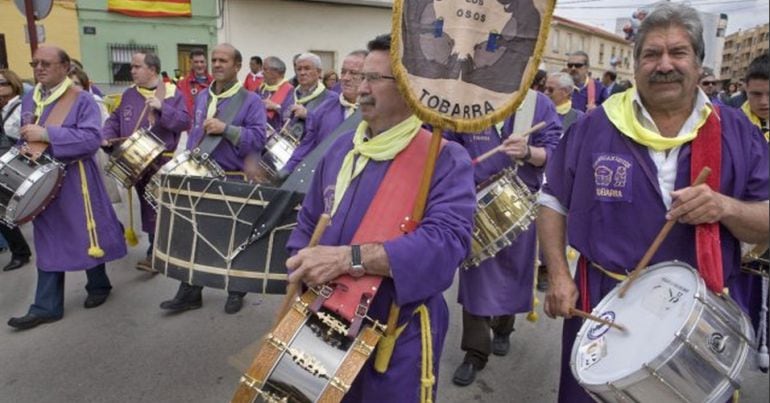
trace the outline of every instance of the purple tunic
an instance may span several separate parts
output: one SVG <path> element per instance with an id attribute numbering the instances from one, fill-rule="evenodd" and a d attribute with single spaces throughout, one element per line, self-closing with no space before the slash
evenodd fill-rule
<path id="1" fill-rule="evenodd" d="M 236 172 L 243 171 L 243 162 L 246 157 L 253 154 L 260 155 L 264 147 L 266 132 L 265 126 L 266 118 L 265 108 L 259 96 L 254 93 L 249 92 L 240 110 L 229 125 L 231 129 L 240 130 L 240 138 L 235 145 L 227 137 L 223 138 L 212 154 L 213 159 L 218 163 L 223 170 L 230 172 Z M 187 150 L 192 150 L 199 144 L 203 137 L 203 123 L 206 119 L 206 114 L 209 97 L 209 91 L 204 91 L 196 97 L 194 110 L 195 114 L 192 128 L 189 134 L 187 145 Z M 233 98 L 219 99 L 215 116 L 219 115 L 224 108 Z"/>
<path id="2" fill-rule="evenodd" d="M 344 115 L 345 109 L 340 102 L 337 94 L 332 93 L 334 96 L 327 99 L 315 109 L 308 113 L 305 125 L 305 133 L 299 145 L 293 153 L 290 159 L 284 168 L 290 174 L 298 164 L 319 144 L 342 123 L 345 119 Z"/>
<path id="3" fill-rule="evenodd" d="M 268 119 L 267 122 L 271 127 L 277 131 L 281 129 L 286 121 L 289 117 L 291 106 L 295 104 L 294 97 L 294 91 L 292 88 L 281 103 L 281 109 L 274 114 L 273 117 Z M 260 90 L 258 93 L 259 97 L 264 100 L 270 97 L 274 92 L 270 91 Z"/>
<path id="4" fill-rule="evenodd" d="M 37 252 L 36 264 L 41 270 L 51 272 L 86 270 L 100 264 L 121 258 L 127 253 L 122 227 L 114 211 L 98 170 L 95 154 L 100 145 L 101 115 L 98 106 L 90 93 L 81 91 L 61 127 L 47 127 L 50 145 L 46 152 L 59 161 L 66 164 L 66 172 L 57 196 L 33 221 L 35 248 Z M 92 258 L 87 254 L 90 246 L 86 220 L 84 199 L 81 189 L 81 177 L 78 161 L 83 163 L 99 244 L 106 254 L 100 258 Z M 31 93 L 24 97 L 22 108 L 22 121 L 29 122 L 35 110 Z M 39 124 L 44 124 L 56 102 L 44 108 Z"/>
<path id="5" fill-rule="evenodd" d="M 161 111 L 155 111 L 156 121 L 151 130 L 159 139 L 165 143 L 165 150 L 172 153 L 176 150 L 181 132 L 188 129 L 191 121 L 185 105 L 185 99 L 180 90 L 176 90 L 174 96 L 165 99 L 162 103 Z M 124 91 L 119 106 L 107 119 L 102 130 L 102 136 L 106 139 L 131 136 L 138 120 L 147 101 L 134 86 Z M 142 230 L 147 233 L 154 233 L 155 228 L 156 212 L 144 198 L 145 188 L 148 182 L 157 171 L 169 158 L 163 155 L 146 170 L 144 174 L 135 185 L 139 200 L 142 220 Z M 149 127 L 149 109 L 143 118 L 140 127 Z"/>
<path id="6" fill-rule="evenodd" d="M 556 197 L 567 210 L 568 243 L 590 261 L 614 272 L 622 273 L 634 267 L 664 224 L 666 208 L 660 196 L 656 168 L 649 155 L 647 148 L 632 141 L 617 131 L 607 118 L 602 107 L 573 124 L 567 132 L 554 153 L 547 170 L 548 181 L 543 191 Z M 722 143 L 721 193 L 743 201 L 762 201 L 768 199 L 768 151 L 766 143 L 757 129 L 737 110 L 721 107 Z M 675 259 L 696 267 L 695 226 L 676 224 L 652 259 L 650 265 Z M 755 304 L 739 285 L 740 246 L 738 240 L 722 225 L 720 229 L 725 284 L 730 290 L 731 297 L 747 312 L 750 305 Z M 560 402 L 587 402 L 592 401 L 574 379 L 569 368 L 571 349 L 582 321 L 578 318 L 564 321 Z M 618 283 L 590 266 L 587 271 L 590 305 L 595 306 Z M 690 185 L 691 145 L 686 143 L 680 150 L 675 185 L 676 190 Z M 580 274 L 578 270 L 575 283 L 580 284 Z M 608 174 L 611 170 L 614 175 L 614 181 Z"/>
<path id="7" fill-rule="evenodd" d="M 391 301 L 401 307 L 398 325 L 409 322 L 396 342 L 389 370 L 384 374 L 377 373 L 373 368 L 374 353 L 361 371 L 344 401 L 419 401 L 421 360 L 420 318 L 412 312 L 423 303 L 429 309 L 433 350 L 434 377 L 438 375 L 438 366 L 449 319 L 447 305 L 441 293 L 451 286 L 456 267 L 466 255 L 469 248 L 475 200 L 471 166 L 467 153 L 457 144 L 447 143 L 443 148 L 437 161 L 424 218 L 417 230 L 384 243 L 393 277 L 384 279 L 367 315 L 382 323 L 386 322 Z M 352 147 L 352 132 L 342 136 L 329 150 L 319 164 L 298 217 L 298 225 L 291 235 L 287 246 L 292 253 L 307 245 L 319 215 L 330 208 L 337 176 L 345 155 Z M 370 161 L 362 173 L 352 181 L 320 242 L 323 245 L 349 245 L 391 162 Z"/>
<path id="8" fill-rule="evenodd" d="M 479 316 L 496 316 L 527 312 L 532 309 L 535 263 L 536 230 L 533 221 L 528 230 L 519 235 L 511 245 L 501 250 L 495 257 L 486 260 L 476 267 L 460 271 L 459 278 L 458 301 L 468 313 Z M 529 144 L 536 147 L 544 147 L 548 156 L 558 143 L 562 131 L 560 121 L 553 104 L 545 95 L 538 93 L 533 122 L 546 121 L 546 127 L 530 135 Z M 502 140 L 496 129 L 492 127 L 478 134 L 452 134 L 447 137 L 462 144 L 474 158 L 501 144 Z M 515 163 L 504 153 L 499 153 L 475 166 L 474 172 L 476 184 L 480 184 L 504 169 L 514 167 Z M 526 163 L 518 168 L 518 175 L 534 194 L 541 186 L 544 168 Z M 505 120 L 502 130 L 502 137 L 507 139 L 513 132 L 527 129 L 514 127 L 515 114 Z"/>
<path id="9" fill-rule="evenodd" d="M 573 91 L 571 96 L 572 104 L 573 108 L 586 113 L 586 109 L 588 100 L 588 89 L 587 85 L 585 85 L 577 91 Z M 594 79 L 595 87 L 596 90 L 595 95 L 596 98 L 595 101 L 596 106 L 599 106 L 606 98 L 604 88 L 599 80 Z"/>

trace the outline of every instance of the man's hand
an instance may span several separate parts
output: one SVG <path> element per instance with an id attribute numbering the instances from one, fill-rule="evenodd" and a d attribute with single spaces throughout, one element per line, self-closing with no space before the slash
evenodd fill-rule
<path id="1" fill-rule="evenodd" d="M 150 97 L 152 98 L 147 99 L 146 104 L 150 106 L 152 108 L 156 110 L 161 110 L 162 108 L 162 104 L 161 102 L 158 98 L 154 97 Z"/>
<path id="2" fill-rule="evenodd" d="M 673 201 L 671 209 L 666 215 L 666 219 L 676 219 L 681 223 L 694 225 L 719 222 L 726 213 L 728 203 L 726 201 L 724 195 L 713 191 L 707 184 L 702 184 L 697 186 L 684 188 L 671 192 Z"/>
<path id="3" fill-rule="evenodd" d="M 545 301 L 544 308 L 545 313 L 551 318 L 555 318 L 557 316 L 561 316 L 567 318 L 571 317 L 569 309 L 575 307 L 579 295 L 574 280 L 562 270 L 549 270 L 549 286 Z"/>
<path id="4" fill-rule="evenodd" d="M 295 118 L 304 119 L 307 117 L 307 109 L 303 106 L 298 104 L 291 106 L 291 112 L 292 114 Z"/>
<path id="5" fill-rule="evenodd" d="M 212 135 L 221 135 L 225 130 L 227 125 L 223 122 L 216 118 L 209 118 L 204 121 L 203 125 L 204 133 Z"/>
<path id="6" fill-rule="evenodd" d="M 247 157 L 244 161 L 244 166 L 243 171 L 249 181 L 259 184 L 271 184 L 271 176 L 267 170 L 259 163 L 259 157 L 255 155 L 252 155 Z"/>
<path id="7" fill-rule="evenodd" d="M 29 124 L 21 127 L 20 132 L 21 138 L 29 142 L 41 142 L 46 141 L 44 136 L 46 129 L 40 125 Z"/>
<path id="8" fill-rule="evenodd" d="M 501 151 L 513 159 L 522 160 L 526 156 L 528 147 L 528 139 L 523 137 L 517 136 L 511 136 L 503 141 Z"/>
<path id="9" fill-rule="evenodd" d="M 262 101 L 265 105 L 267 110 L 271 110 L 278 111 L 281 109 L 281 105 L 272 101 L 268 99 L 266 99 Z"/>
<path id="10" fill-rule="evenodd" d="M 317 246 L 300 250 L 297 254 L 286 261 L 286 267 L 293 271 L 289 277 L 289 282 L 303 282 L 310 287 L 313 287 L 324 284 L 342 275 L 347 273 L 352 261 L 350 246 Z"/>
<path id="11" fill-rule="evenodd" d="M 597 106 L 596 104 L 587 104 L 586 107 L 586 112 L 588 112 L 598 107 Z"/>

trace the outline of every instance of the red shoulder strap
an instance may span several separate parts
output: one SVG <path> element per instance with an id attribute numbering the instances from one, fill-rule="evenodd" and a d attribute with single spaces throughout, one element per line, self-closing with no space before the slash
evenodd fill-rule
<path id="1" fill-rule="evenodd" d="M 587 106 L 591 105 L 595 107 L 596 99 L 596 88 L 594 79 L 593 79 L 589 77 L 588 76 L 586 84 L 587 88 Z"/>
<path id="2" fill-rule="evenodd" d="M 288 82 L 283 83 L 269 98 L 273 102 L 278 104 L 282 104 L 290 92 L 294 87 Z M 269 119 L 272 119 L 277 112 L 273 110 L 269 110 L 267 114 Z"/>

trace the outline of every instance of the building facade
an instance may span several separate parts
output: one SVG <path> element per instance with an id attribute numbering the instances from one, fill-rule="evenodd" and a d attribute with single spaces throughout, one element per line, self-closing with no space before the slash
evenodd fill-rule
<path id="1" fill-rule="evenodd" d="M 767 52 L 770 47 L 770 24 L 765 24 L 747 30 L 741 31 L 728 35 L 725 39 L 723 54 L 722 64 L 719 78 L 725 81 L 736 82 L 744 77 L 746 74 L 749 63 L 755 58 L 763 53 Z"/>
<path id="2" fill-rule="evenodd" d="M 107 0 L 78 0 L 79 34 L 82 53 L 82 61 L 92 81 L 106 86 L 123 86 L 130 83 L 130 65 L 131 55 L 138 50 L 152 50 L 160 56 L 162 69 L 172 77 L 177 73 L 183 75 L 189 71 L 189 53 L 192 49 L 199 48 L 209 52 L 215 44 L 217 37 L 218 1 L 206 0 L 191 0 L 192 17 L 139 18 L 107 11 Z"/>
<path id="3" fill-rule="evenodd" d="M 13 0 L 0 0 L 0 68 L 9 68 L 18 74 L 23 79 L 32 80 L 33 74 L 32 69 L 29 65 L 31 58 L 30 47 L 27 37 L 26 20 L 16 7 Z M 42 26 L 41 30 L 45 33 L 44 40 L 39 40 L 39 45 L 55 45 L 62 48 L 73 58 L 81 58 L 81 49 L 78 34 L 78 20 L 75 0 L 55 0 L 51 12 L 45 19 L 37 22 L 37 26 Z"/>
<path id="4" fill-rule="evenodd" d="M 602 29 L 583 24 L 572 20 L 554 15 L 551 24 L 548 41 L 542 59 L 543 69 L 550 73 L 560 71 L 565 68 L 570 53 L 581 50 L 589 55 L 589 70 L 592 77 L 600 79 L 605 71 L 614 70 L 617 74 L 619 79 L 633 79 L 633 44 L 625 40 L 625 38 Z"/>

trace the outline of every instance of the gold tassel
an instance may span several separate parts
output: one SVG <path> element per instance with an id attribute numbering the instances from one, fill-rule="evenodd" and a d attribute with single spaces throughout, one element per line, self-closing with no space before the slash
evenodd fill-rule
<path id="1" fill-rule="evenodd" d="M 94 258 L 100 258 L 104 257 L 105 254 L 104 250 L 97 246 L 92 246 L 88 248 L 88 255 Z"/>
<path id="2" fill-rule="evenodd" d="M 577 258 L 577 254 L 575 250 L 573 248 L 569 247 L 567 249 L 567 257 L 569 261 L 573 261 Z"/>
<path id="3" fill-rule="evenodd" d="M 531 311 L 527 314 L 527 320 L 534 323 L 538 321 L 539 317 L 539 316 L 535 309 L 540 303 L 539 299 L 535 296 L 533 303 L 533 307 Z"/>
<path id="4" fill-rule="evenodd" d="M 133 204 L 132 200 L 133 192 L 133 188 L 129 186 L 128 191 L 128 199 L 127 201 L 129 209 L 129 222 L 124 232 L 124 236 L 128 245 L 132 247 L 138 245 L 138 238 L 134 230 L 133 226 L 134 222 L 133 213 Z"/>
<path id="5" fill-rule="evenodd" d="M 98 259 L 104 257 L 105 253 L 103 249 L 100 246 L 98 240 L 98 233 L 96 229 L 96 224 L 93 212 L 85 169 L 82 161 L 78 161 L 79 172 L 81 177 L 81 188 L 84 204 L 84 212 L 86 220 L 86 226 L 89 236 L 89 247 L 87 252 L 90 257 Z"/>
<path id="6" fill-rule="evenodd" d="M 536 308 L 540 303 L 536 293 L 537 289 L 537 283 L 539 267 L 539 242 L 536 241 L 535 249 L 534 270 L 534 278 L 532 288 L 532 296 L 533 300 L 532 307 L 531 311 L 527 314 L 526 319 L 531 322 L 537 322 L 539 317 L 536 311 Z"/>

